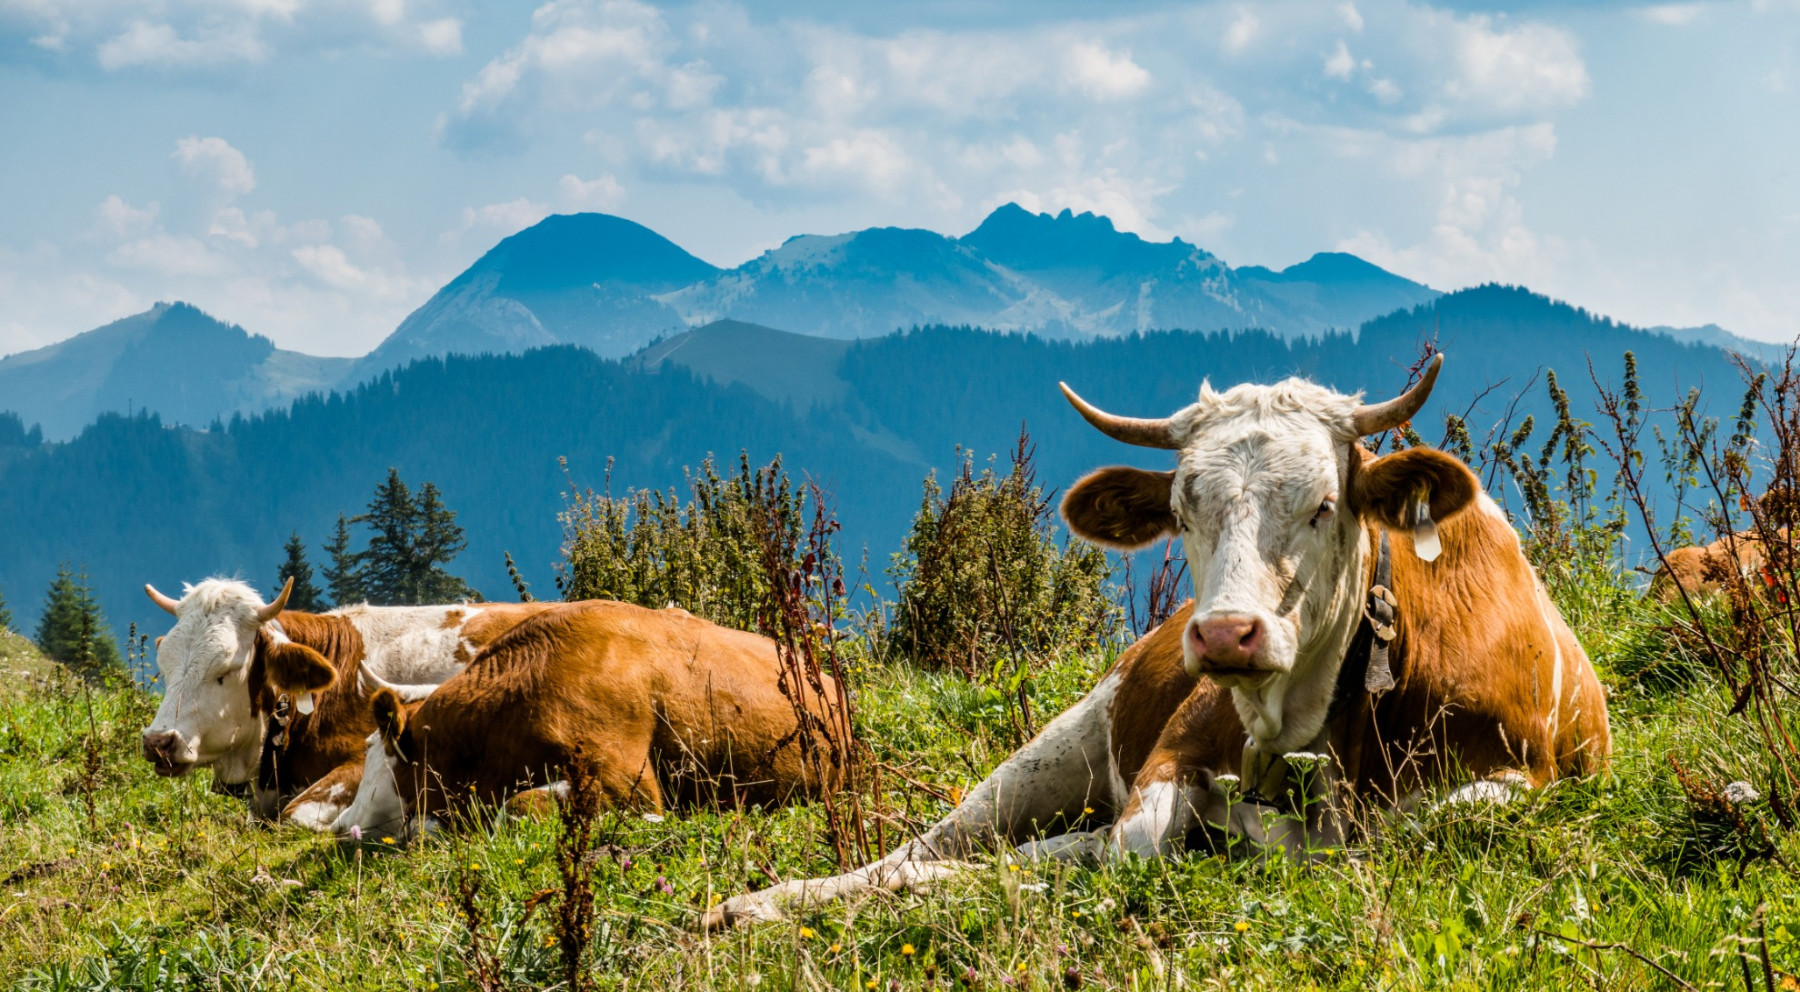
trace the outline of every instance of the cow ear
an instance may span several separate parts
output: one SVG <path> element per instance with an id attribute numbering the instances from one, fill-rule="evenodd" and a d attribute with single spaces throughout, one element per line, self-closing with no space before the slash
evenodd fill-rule
<path id="1" fill-rule="evenodd" d="M 397 693 L 388 688 L 380 688 L 370 698 L 371 709 L 376 727 L 384 742 L 389 745 L 390 753 L 397 751 L 397 743 L 406 730 L 407 718 L 405 707 Z"/>
<path id="2" fill-rule="evenodd" d="M 1422 499 L 1429 508 L 1429 521 L 1442 521 L 1461 511 L 1474 502 L 1480 491 L 1479 481 L 1463 463 L 1444 452 L 1427 448 L 1413 448 L 1372 459 L 1365 454 L 1354 464 L 1349 487 L 1350 507 L 1360 516 L 1370 516 L 1387 528 L 1404 530 L 1417 528 L 1421 522 L 1417 508 Z"/>
<path id="3" fill-rule="evenodd" d="M 1126 550 L 1144 547 L 1162 536 L 1179 530 L 1171 505 L 1172 472 L 1155 472 L 1119 466 L 1097 470 L 1080 479 L 1067 493 L 1061 503 L 1061 512 L 1073 532 L 1090 542 Z"/>
<path id="4" fill-rule="evenodd" d="M 321 691 L 334 683 L 337 675 L 335 668 L 316 650 L 296 643 L 286 642 L 272 646 L 267 652 L 265 663 L 268 682 L 278 691 L 296 695 Z"/>

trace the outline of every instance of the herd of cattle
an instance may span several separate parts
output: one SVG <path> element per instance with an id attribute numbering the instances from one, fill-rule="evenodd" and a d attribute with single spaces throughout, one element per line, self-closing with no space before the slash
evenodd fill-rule
<path id="1" fill-rule="evenodd" d="M 1213 391 L 1165 420 L 1105 414 L 1062 387 L 1081 416 L 1115 440 L 1176 452 L 1172 472 L 1106 467 L 1076 482 L 1061 507 L 1074 534 L 1112 548 L 1138 548 L 1170 535 L 1183 541 L 1194 584 L 1191 604 L 1126 650 L 1087 695 L 992 772 L 940 822 L 875 863 L 833 878 L 790 881 L 728 900 L 706 914 L 707 927 L 762 918 L 875 888 L 915 887 L 967 869 L 968 856 L 1017 844 L 1023 857 L 1082 858 L 1172 853 L 1205 828 L 1301 856 L 1378 828 L 1378 811 L 1404 808 L 1435 792 L 1449 801 L 1491 800 L 1604 767 L 1610 751 L 1606 696 L 1588 659 L 1525 558 L 1516 533 L 1465 465 L 1443 452 L 1420 448 L 1373 456 L 1360 439 L 1406 423 L 1428 399 L 1443 356 L 1403 396 L 1375 405 L 1299 379 Z M 840 785 L 803 758 L 802 734 L 824 745 L 838 696 L 830 681 L 793 699 L 774 642 L 686 614 L 606 601 L 406 607 L 354 606 L 319 615 L 285 610 L 288 588 L 269 604 L 245 583 L 208 578 L 175 599 L 145 587 L 176 624 L 156 645 L 165 696 L 141 740 L 144 757 L 165 777 L 209 767 L 217 790 L 247 795 L 258 815 L 349 838 L 410 838 L 472 804 L 541 804 L 578 767 L 615 808 L 768 805 L 807 798 Z M 1056 833 L 1083 819 L 1110 824 L 1098 830 Z"/>

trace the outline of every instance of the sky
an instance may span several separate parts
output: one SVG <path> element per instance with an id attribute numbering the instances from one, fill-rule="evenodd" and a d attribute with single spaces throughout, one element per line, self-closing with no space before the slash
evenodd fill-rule
<path id="1" fill-rule="evenodd" d="M 642 222 L 715 265 L 735 266 L 795 235 L 894 225 L 964 234 L 1000 203 L 1101 213 L 1149 239 L 1188 239 L 1235 265 L 1287 266 L 1324 250 L 1348 251 L 1444 291 L 1494 280 L 1522 285 L 1637 325 L 1718 325 L 1751 338 L 1793 340 L 1800 320 L 1800 0 L 1682 3 L 1139 2 L 770 0 L 656 5 L 627 0 L 554 0 L 541 6 L 460 0 L 0 0 L 0 355 L 42 346 L 166 300 L 185 300 L 296 351 L 360 355 L 499 239 L 551 213 L 598 209 Z"/>

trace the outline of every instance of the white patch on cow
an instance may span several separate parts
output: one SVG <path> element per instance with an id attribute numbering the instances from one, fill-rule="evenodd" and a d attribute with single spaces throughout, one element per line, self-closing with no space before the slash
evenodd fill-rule
<path id="1" fill-rule="evenodd" d="M 1098 830 L 1073 832 L 1025 843 L 1017 847 L 1017 856 L 1024 861 L 1056 861 L 1091 864 L 1100 861 L 1107 850 L 1110 830 L 1103 828 Z"/>
<path id="2" fill-rule="evenodd" d="M 367 740 L 363 774 L 353 801 L 331 824 L 331 831 L 340 838 L 351 838 L 355 830 L 359 836 L 381 834 L 405 837 L 408 825 L 407 811 L 392 769 L 392 761 L 380 734 L 376 731 Z"/>
<path id="3" fill-rule="evenodd" d="M 1182 788 L 1170 780 L 1151 783 L 1138 789 L 1134 798 L 1134 809 L 1113 827 L 1110 844 L 1114 851 L 1149 858 L 1162 856 L 1169 851 L 1175 838 L 1185 833 L 1187 799 Z"/>
<path id="4" fill-rule="evenodd" d="M 288 806 L 284 816 L 287 821 L 309 830 L 323 832 L 331 829 L 335 821 L 344 811 L 352 791 L 340 783 L 335 783 L 316 795 L 310 790 Z"/>
<path id="5" fill-rule="evenodd" d="M 463 642 L 462 629 L 480 610 L 469 606 L 375 607 L 364 604 L 341 608 L 328 614 L 345 618 L 357 628 L 365 644 L 365 661 L 378 676 L 390 682 L 406 684 L 437 684 L 446 681 L 464 667 L 464 659 L 474 652 Z M 453 612 L 463 616 L 454 626 L 445 626 Z"/>
<path id="6" fill-rule="evenodd" d="M 1448 793 L 1440 803 L 1446 806 L 1473 805 L 1504 805 L 1518 796 L 1527 786 L 1510 780 L 1482 779 L 1459 787 Z"/>

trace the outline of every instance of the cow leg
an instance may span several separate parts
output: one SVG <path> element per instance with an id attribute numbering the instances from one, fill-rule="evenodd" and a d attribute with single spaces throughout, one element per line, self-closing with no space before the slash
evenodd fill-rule
<path id="1" fill-rule="evenodd" d="M 359 758 L 343 763 L 303 791 L 281 810 L 281 820 L 315 831 L 328 831 L 337 818 L 354 800 L 363 773 L 364 759 Z"/>
<path id="2" fill-rule="evenodd" d="M 782 919 L 786 912 L 878 890 L 897 891 L 925 886 L 969 868 L 962 860 L 982 850 L 1027 839 L 1060 816 L 1074 818 L 1090 807 L 1115 807 L 1117 796 L 1110 754 L 1110 707 L 1119 679 L 1116 671 L 992 772 L 941 821 L 876 862 L 844 874 L 821 879 L 794 880 L 730 899 L 705 913 L 701 926 L 711 928 L 747 921 Z"/>

